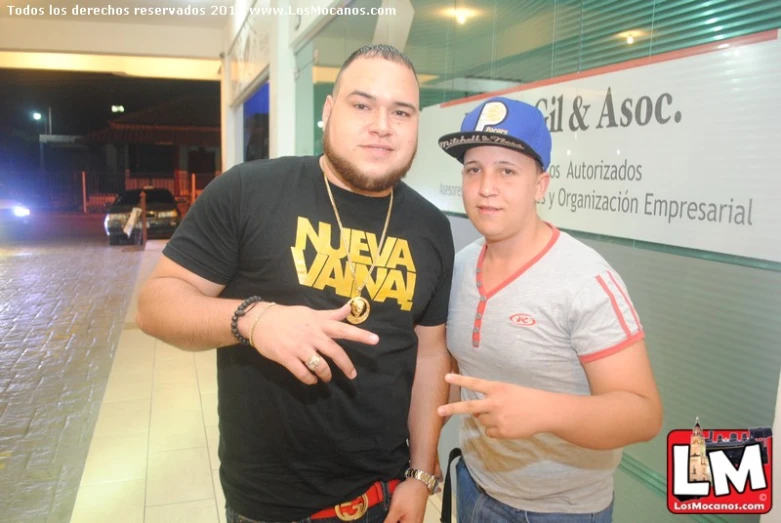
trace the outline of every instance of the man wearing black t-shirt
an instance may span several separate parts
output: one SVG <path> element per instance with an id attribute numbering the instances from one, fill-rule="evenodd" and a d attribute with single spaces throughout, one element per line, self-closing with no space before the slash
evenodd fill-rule
<path id="1" fill-rule="evenodd" d="M 232 168 L 209 184 L 164 250 L 161 261 L 140 292 L 138 322 L 144 332 L 189 351 L 217 348 L 218 367 L 221 477 L 229 522 L 277 521 L 422 523 L 427 498 L 436 486 L 434 472 L 441 421 L 435 410 L 448 399 L 444 376 L 451 365 L 444 338 L 453 262 L 453 244 L 449 222 L 441 212 L 401 181 L 416 154 L 420 93 L 412 63 L 390 46 L 370 46 L 356 51 L 344 64 L 323 109 L 325 155 L 318 157 L 290 157 L 245 163 Z"/>

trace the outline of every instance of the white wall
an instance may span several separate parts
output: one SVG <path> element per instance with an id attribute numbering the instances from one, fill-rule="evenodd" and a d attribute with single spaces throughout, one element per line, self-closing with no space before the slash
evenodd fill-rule
<path id="1" fill-rule="evenodd" d="M 0 22 L 0 51 L 30 51 L 147 56 L 218 59 L 223 46 L 223 31 L 217 28 L 182 26 L 168 26 L 157 24 L 134 24 L 126 23 L 15 18 L 1 17 Z"/>
<path id="2" fill-rule="evenodd" d="M 258 47 L 263 37 L 268 35 L 268 69 L 258 67 L 253 80 L 242 76 L 238 93 L 235 87 L 236 82 L 230 76 L 237 73 L 235 64 L 226 57 L 223 63 L 223 168 L 227 169 L 240 162 L 243 157 L 242 103 L 268 78 L 270 86 L 270 137 L 269 150 L 270 158 L 296 154 L 296 87 L 295 80 L 296 64 L 294 47 L 302 45 L 332 18 L 327 15 L 313 14 L 316 7 L 335 7 L 342 4 L 337 0 L 258 0 L 253 4 L 252 0 L 237 0 L 233 18 L 225 28 L 224 37 L 226 54 L 230 50 L 245 23 L 251 23 L 257 39 L 243 43 L 249 47 L 245 56 L 265 56 Z M 278 15 L 263 17 L 258 15 L 246 22 L 249 6 L 278 8 L 286 13 L 290 10 L 294 12 L 298 9 L 309 9 L 311 13 L 300 16 Z"/>
<path id="3" fill-rule="evenodd" d="M 331 8 L 340 6 L 344 3 L 339 0 L 290 0 L 291 7 L 295 10 L 299 8 L 306 10 L 308 8 L 308 14 L 304 14 L 299 17 L 295 16 L 289 17 L 289 42 L 293 51 L 297 51 L 300 47 L 304 45 L 309 38 L 325 26 L 333 17 L 329 15 L 325 15 L 317 14 L 317 8 Z"/>
<path id="4" fill-rule="evenodd" d="M 236 73 L 232 70 L 229 52 L 247 16 L 249 6 L 252 4 L 252 0 L 235 0 L 233 15 L 223 30 L 222 36 L 223 56 L 222 54 L 221 81 L 221 161 L 222 173 L 243 160 L 243 108 L 240 104 L 234 106 L 234 92 L 231 75 Z M 261 4 L 264 0 L 259 0 L 257 4 Z"/>

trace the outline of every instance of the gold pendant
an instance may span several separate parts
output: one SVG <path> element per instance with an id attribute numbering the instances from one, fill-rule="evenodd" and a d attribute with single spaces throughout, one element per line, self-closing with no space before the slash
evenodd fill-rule
<path id="1" fill-rule="evenodd" d="M 348 321 L 352 324 L 359 324 L 364 322 L 368 318 L 370 311 L 370 306 L 367 300 L 360 296 L 352 297 L 349 302 L 351 307 L 351 311 L 347 318 Z"/>

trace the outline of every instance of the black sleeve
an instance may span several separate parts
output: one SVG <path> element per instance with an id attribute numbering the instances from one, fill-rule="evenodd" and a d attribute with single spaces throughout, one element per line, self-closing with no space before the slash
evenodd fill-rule
<path id="1" fill-rule="evenodd" d="M 444 217 L 443 227 L 441 227 L 441 233 L 436 235 L 441 263 L 441 268 L 437 285 L 434 293 L 425 310 L 416 323 L 422 326 L 436 326 L 446 323 L 447 319 L 453 271 L 455 253 L 451 227 L 448 219 Z"/>
<path id="2" fill-rule="evenodd" d="M 184 219 L 163 251 L 164 255 L 186 269 L 214 283 L 225 285 L 230 282 L 236 272 L 240 255 L 242 179 L 240 173 L 240 166 L 235 166 L 210 182 L 187 213 Z"/>

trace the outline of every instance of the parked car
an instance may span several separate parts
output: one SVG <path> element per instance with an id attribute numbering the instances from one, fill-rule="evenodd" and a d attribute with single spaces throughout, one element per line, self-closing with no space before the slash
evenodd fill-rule
<path id="1" fill-rule="evenodd" d="M 29 206 L 21 202 L 19 197 L 4 188 L 0 185 L 0 231 L 5 236 L 24 232 L 31 220 L 31 211 Z"/>
<path id="2" fill-rule="evenodd" d="M 146 194 L 146 208 L 147 238 L 169 238 L 180 224 L 181 218 L 176 201 L 172 193 L 166 189 L 150 187 L 142 189 Z M 129 241 L 135 244 L 141 231 L 142 223 L 141 216 L 137 220 L 130 236 L 126 235 L 124 230 L 134 208 L 141 208 L 140 197 L 142 190 L 138 190 L 131 190 L 119 195 L 109 207 L 104 222 L 104 228 L 109 240 L 110 245 L 115 245 Z"/>

